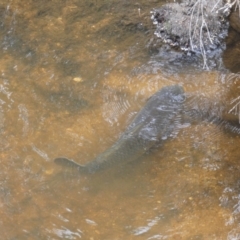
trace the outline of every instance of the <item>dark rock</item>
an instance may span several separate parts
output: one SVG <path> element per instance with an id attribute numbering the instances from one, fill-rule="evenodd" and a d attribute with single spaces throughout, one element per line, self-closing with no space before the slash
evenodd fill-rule
<path id="1" fill-rule="evenodd" d="M 225 44 L 225 39 L 228 33 L 228 29 L 229 25 L 227 17 L 230 11 L 230 6 L 227 5 L 222 1 L 206 0 L 197 1 L 193 0 L 186 0 L 181 3 L 170 3 L 163 5 L 161 8 L 152 10 L 152 18 L 153 22 L 156 26 L 155 35 L 163 41 L 163 42 L 187 52 L 202 55 L 204 60 L 204 65 L 207 65 L 206 60 L 209 58 L 218 58 L 226 47 Z"/>

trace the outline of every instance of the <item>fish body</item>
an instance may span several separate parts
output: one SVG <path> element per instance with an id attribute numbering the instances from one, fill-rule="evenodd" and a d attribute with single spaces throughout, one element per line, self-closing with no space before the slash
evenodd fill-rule
<path id="1" fill-rule="evenodd" d="M 175 122 L 176 116 L 181 112 L 185 96 L 184 91 L 182 87 L 178 85 L 164 87 L 153 95 L 146 103 L 145 105 L 136 116 L 116 143 L 99 155 L 96 158 L 85 165 L 81 165 L 70 159 L 64 157 L 56 158 L 55 162 L 62 165 L 69 165 L 77 167 L 80 172 L 89 172 L 91 173 L 109 166 L 113 163 L 121 163 L 135 160 L 140 157 L 160 140 L 166 140 L 171 134 L 176 126 Z"/>

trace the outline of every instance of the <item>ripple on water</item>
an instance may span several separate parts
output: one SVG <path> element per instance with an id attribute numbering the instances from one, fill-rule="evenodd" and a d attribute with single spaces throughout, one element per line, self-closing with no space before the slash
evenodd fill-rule
<path id="1" fill-rule="evenodd" d="M 126 97 L 126 94 L 119 92 L 111 91 L 111 90 L 103 93 L 103 100 L 102 111 L 102 115 L 105 121 L 109 123 L 111 125 L 115 124 L 119 122 L 119 118 L 131 107 L 131 105 L 129 101 Z"/>

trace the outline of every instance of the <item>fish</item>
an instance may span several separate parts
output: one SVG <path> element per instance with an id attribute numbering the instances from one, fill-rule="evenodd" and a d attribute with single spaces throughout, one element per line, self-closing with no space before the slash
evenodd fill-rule
<path id="1" fill-rule="evenodd" d="M 176 127 L 176 118 L 182 110 L 185 99 L 185 94 L 181 85 L 170 85 L 162 88 L 148 99 L 146 103 L 120 137 L 113 145 L 100 154 L 93 160 L 84 165 L 82 165 L 71 159 L 64 157 L 59 157 L 54 160 L 56 164 L 74 167 L 78 168 L 79 171 L 85 173 L 93 173 L 99 170 L 107 168 L 115 164 L 121 164 L 127 162 L 133 161 L 139 158 L 157 143 L 160 141 L 164 141 L 170 137 Z"/>

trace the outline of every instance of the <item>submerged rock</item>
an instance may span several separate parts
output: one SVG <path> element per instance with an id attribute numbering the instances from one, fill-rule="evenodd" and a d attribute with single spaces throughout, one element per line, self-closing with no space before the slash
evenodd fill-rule
<path id="1" fill-rule="evenodd" d="M 233 29 L 239 33 L 240 33 L 240 15 L 239 11 L 233 11 L 230 15 L 229 17 L 230 25 Z"/>

